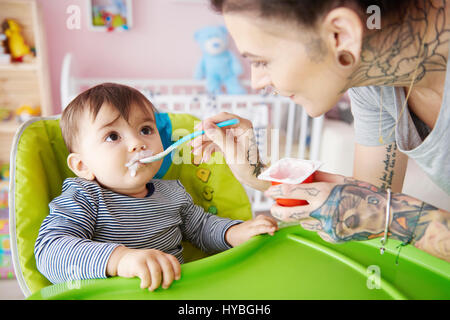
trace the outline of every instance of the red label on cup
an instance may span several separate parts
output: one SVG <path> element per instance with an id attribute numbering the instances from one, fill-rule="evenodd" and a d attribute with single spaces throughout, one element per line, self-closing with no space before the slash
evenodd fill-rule
<path id="1" fill-rule="evenodd" d="M 275 199 L 278 205 L 287 207 L 298 206 L 308 205 L 309 204 L 306 200 L 296 199 L 285 199 L 277 198 L 279 199 Z M 315 172 L 312 174 L 306 179 L 302 182 L 302 184 L 306 183 L 310 183 L 314 182 L 314 178 Z M 272 185 L 278 185 L 282 183 L 271 181 Z"/>

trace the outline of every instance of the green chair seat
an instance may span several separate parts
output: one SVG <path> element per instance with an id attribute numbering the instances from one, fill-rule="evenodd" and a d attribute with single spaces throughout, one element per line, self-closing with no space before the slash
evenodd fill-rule
<path id="1" fill-rule="evenodd" d="M 23 124 L 15 136 L 11 158 L 10 189 L 10 223 L 11 247 L 16 275 L 23 293 L 27 296 L 51 284 L 37 269 L 34 254 L 34 246 L 41 223 L 49 212 L 48 203 L 61 193 L 62 184 L 65 179 L 75 175 L 68 167 L 66 162 L 68 151 L 64 143 L 59 125 L 59 116 L 50 118 L 35 118 Z M 196 204 L 202 206 L 207 212 L 234 219 L 249 220 L 252 216 L 250 202 L 243 187 L 234 176 L 220 154 L 216 153 L 216 163 L 195 165 L 190 161 L 179 161 L 191 156 L 189 147 L 185 144 L 171 156 L 166 156 L 156 178 L 167 179 L 179 179 Z M 156 114 L 156 121 L 165 148 L 173 143 L 172 138 L 176 139 L 193 131 L 194 125 L 199 119 L 187 114 L 162 114 Z M 187 243 L 183 243 L 186 262 L 207 256 L 199 250 Z"/>

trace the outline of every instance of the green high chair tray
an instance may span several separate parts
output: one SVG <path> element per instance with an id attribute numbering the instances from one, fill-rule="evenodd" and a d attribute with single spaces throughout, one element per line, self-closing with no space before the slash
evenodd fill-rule
<path id="1" fill-rule="evenodd" d="M 281 229 L 273 236 L 266 235 L 258 236 L 240 246 L 215 255 L 182 265 L 182 277 L 167 289 L 159 288 L 153 292 L 139 288 L 140 279 L 114 278 L 68 282 L 47 287 L 30 296 L 29 299 L 118 299 L 183 300 L 225 300 L 270 299 L 274 300 L 311 299 L 446 299 L 450 298 L 450 264 L 423 252 L 411 246 L 403 247 L 396 265 L 399 241 L 389 240 L 386 252 L 380 256 L 379 239 L 333 245 L 322 240 L 315 233 L 307 231 L 298 226 L 291 226 Z"/>

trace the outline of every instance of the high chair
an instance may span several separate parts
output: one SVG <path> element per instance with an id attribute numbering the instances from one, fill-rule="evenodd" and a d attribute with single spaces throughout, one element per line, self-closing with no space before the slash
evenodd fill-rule
<path id="1" fill-rule="evenodd" d="M 139 288 L 139 279 L 128 279 L 120 277 L 60 283 L 54 286 L 37 270 L 34 255 L 34 246 L 41 223 L 49 212 L 48 205 L 51 200 L 60 194 L 64 179 L 73 175 L 66 164 L 67 151 L 61 135 L 58 117 L 33 119 L 23 124 L 16 134 L 11 155 L 10 190 L 10 223 L 11 249 L 15 271 L 20 286 L 25 296 L 31 299 L 168 299 L 172 300 L 203 299 L 244 300 L 299 299 L 446 299 L 450 296 L 450 264 L 409 245 L 399 250 L 400 242 L 389 238 L 385 253 L 381 256 L 379 239 L 332 244 L 324 241 L 314 232 L 306 231 L 298 225 L 281 228 L 274 236 L 260 235 L 239 246 L 209 257 L 184 242 L 184 254 L 186 263 L 182 265 L 182 278 L 174 282 L 168 290 L 158 289 L 153 293 Z M 191 158 L 190 147 L 186 145 L 181 150 L 165 158 L 156 178 L 180 180 L 195 202 L 211 213 L 230 218 L 246 220 L 252 217 L 251 205 L 243 187 L 235 178 L 219 153 L 214 156 L 215 163 L 198 165 L 190 163 Z M 156 120 L 164 147 L 193 130 L 196 118 L 187 114 L 169 114 L 156 114 Z"/>
<path id="2" fill-rule="evenodd" d="M 22 292 L 27 296 L 51 284 L 37 269 L 34 254 L 34 247 L 41 223 L 49 212 L 48 203 L 61 193 L 62 184 L 65 179 L 75 175 L 67 166 L 68 151 L 64 143 L 59 125 L 59 116 L 41 118 L 34 118 L 24 123 L 17 132 L 13 142 L 10 163 L 10 192 L 9 199 L 11 248 L 15 272 Z M 155 178 L 164 179 L 179 179 L 196 204 L 202 206 L 207 212 L 234 219 L 248 220 L 252 217 L 251 206 L 244 188 L 236 179 L 220 154 L 216 153 L 214 157 L 215 162 L 210 164 L 196 164 L 191 157 L 190 147 L 186 144 L 171 155 L 166 156 L 160 169 Z M 173 114 L 161 113 L 155 115 L 164 148 L 168 147 L 173 141 L 193 131 L 196 118 L 187 114 Z M 187 262 L 207 256 L 188 243 L 183 243 L 184 249 L 183 254 Z"/>

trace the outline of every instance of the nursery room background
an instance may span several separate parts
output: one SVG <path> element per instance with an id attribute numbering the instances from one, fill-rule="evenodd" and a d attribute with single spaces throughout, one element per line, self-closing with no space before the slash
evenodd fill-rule
<path id="1" fill-rule="evenodd" d="M 22 123 L 31 117 L 58 115 L 74 95 L 92 85 L 106 81 L 116 81 L 134 86 L 143 92 L 161 111 L 188 112 L 200 118 L 222 111 L 229 111 L 251 119 L 258 134 L 258 139 L 265 161 L 285 156 L 315 159 L 324 162 L 321 170 L 351 176 L 353 160 L 353 129 L 349 101 L 345 98 L 322 118 L 312 119 L 291 101 L 265 92 L 255 92 L 250 87 L 250 65 L 240 55 L 224 29 L 223 18 L 210 9 L 207 0 L 0 0 L 1 45 L 0 50 L 0 299 L 23 299 L 16 282 L 10 254 L 8 226 L 9 159 L 14 136 Z M 443 209 L 450 210 L 447 195 L 432 183 L 430 179 L 410 159 L 403 192 L 424 200 Z M 208 50 L 226 50 L 235 58 L 236 82 L 219 84 L 214 87 L 207 81 L 198 67 Z M 254 212 L 268 212 L 272 203 L 261 195 L 249 190 Z M 212 43 L 207 40 L 221 37 L 224 42 Z M 14 37 L 14 45 L 9 44 L 9 37 Z"/>

